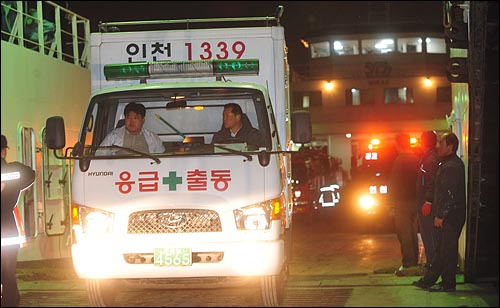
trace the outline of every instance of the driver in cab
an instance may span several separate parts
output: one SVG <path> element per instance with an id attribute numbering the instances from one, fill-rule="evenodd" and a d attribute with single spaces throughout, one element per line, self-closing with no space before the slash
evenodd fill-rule
<path id="1" fill-rule="evenodd" d="M 264 141 L 259 130 L 251 126 L 250 121 L 243 121 L 243 113 L 241 107 L 235 103 L 229 103 L 224 106 L 223 115 L 223 127 L 219 131 L 215 133 L 212 140 L 212 144 L 217 143 L 245 142 L 250 145 L 256 147 L 261 147 L 265 146 Z"/>
<path id="2" fill-rule="evenodd" d="M 165 149 L 160 138 L 154 133 L 144 128 L 146 110 L 143 104 L 133 102 L 128 104 L 127 104 L 124 110 L 125 121 L 125 125 L 115 129 L 107 135 L 100 145 L 100 147 L 117 145 L 118 146 L 128 148 L 145 153 L 163 153 Z M 97 149 L 96 155 L 112 155 L 116 154 L 127 153 L 126 150 Z"/>

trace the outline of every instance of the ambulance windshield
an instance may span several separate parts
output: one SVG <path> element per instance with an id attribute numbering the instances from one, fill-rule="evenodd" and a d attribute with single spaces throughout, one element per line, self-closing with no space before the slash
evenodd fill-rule
<path id="1" fill-rule="evenodd" d="M 103 146 L 117 145 L 123 147 L 127 147 L 127 143 L 117 139 L 119 129 L 123 131 L 128 129 L 125 119 L 125 107 L 130 103 L 142 104 L 145 108 L 144 122 L 142 128 L 158 136 L 165 150 L 160 153 L 151 151 L 144 145 L 141 152 L 155 154 L 184 154 L 258 151 L 264 149 L 271 150 L 271 129 L 264 97 L 261 91 L 254 89 L 246 89 L 229 87 L 207 88 L 146 89 L 140 89 L 126 92 L 102 94 L 94 97 L 91 103 L 91 113 L 86 116 L 87 127 L 81 137 L 80 141 L 87 149 L 87 154 L 93 154 L 97 150 L 97 155 L 102 155 Z M 223 118 L 224 106 L 229 103 L 236 104 L 241 107 L 241 120 L 246 129 L 252 128 L 257 129 L 260 135 L 258 141 L 242 140 L 238 138 L 218 139 L 214 146 L 213 136 L 223 128 Z M 103 155 L 138 155 L 134 152 L 116 148 L 108 151 Z M 115 135 L 113 141 L 109 141 L 113 132 Z"/>

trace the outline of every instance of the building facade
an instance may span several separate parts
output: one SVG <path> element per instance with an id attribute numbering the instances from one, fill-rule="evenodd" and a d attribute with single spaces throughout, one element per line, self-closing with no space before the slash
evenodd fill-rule
<path id="1" fill-rule="evenodd" d="M 314 144 L 328 146 L 329 155 L 341 158 L 344 169 L 348 171 L 362 160 L 362 154 L 372 138 L 377 138 L 387 142 L 392 142 L 396 134 L 404 132 L 418 140 L 422 131 L 430 129 L 440 131 L 448 129 L 452 107 L 451 85 L 447 77 L 446 67 L 449 57 L 449 52 L 442 27 L 415 24 L 395 25 L 385 24 L 381 25 L 340 27 L 308 34 L 301 43 L 309 50 L 309 58 L 306 66 L 292 68 L 291 89 L 292 109 L 308 109 L 312 116 Z"/>

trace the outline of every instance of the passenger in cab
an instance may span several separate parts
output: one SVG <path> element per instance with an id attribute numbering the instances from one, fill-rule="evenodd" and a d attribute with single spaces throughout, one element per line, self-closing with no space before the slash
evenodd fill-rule
<path id="1" fill-rule="evenodd" d="M 156 134 L 144 128 L 146 110 L 143 104 L 134 103 L 130 103 L 124 108 L 125 121 L 125 125 L 117 128 L 110 132 L 101 143 L 100 146 L 110 146 L 114 145 L 132 149 L 144 153 L 163 153 L 165 149 L 161 140 Z M 111 155 L 119 153 L 126 153 L 126 150 L 112 149 L 98 149 L 95 155 Z"/>
<path id="2" fill-rule="evenodd" d="M 223 128 L 213 135 L 212 143 L 237 142 L 245 142 L 250 145 L 256 147 L 264 147 L 265 143 L 259 130 L 253 127 L 247 117 L 243 113 L 241 107 L 235 103 L 229 103 L 224 106 L 223 115 Z"/>

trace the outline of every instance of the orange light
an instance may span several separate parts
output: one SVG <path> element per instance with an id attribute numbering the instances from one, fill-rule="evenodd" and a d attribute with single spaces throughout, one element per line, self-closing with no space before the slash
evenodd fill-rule
<path id="1" fill-rule="evenodd" d="M 79 209 L 79 205 L 75 204 L 72 204 L 71 207 L 71 217 L 73 225 L 80 225 Z"/>
<path id="2" fill-rule="evenodd" d="M 300 41 L 305 48 L 309 48 L 309 43 L 303 39 L 300 40 Z"/>
<path id="3" fill-rule="evenodd" d="M 432 82 L 430 78 L 428 77 L 424 79 L 424 86 L 427 87 L 431 87 L 433 83 Z"/>
<path id="4" fill-rule="evenodd" d="M 281 196 L 272 200 L 273 211 L 272 214 L 272 220 L 277 220 L 281 219 L 281 217 L 284 207 L 285 202 L 284 195 L 281 195 Z"/>
<path id="5" fill-rule="evenodd" d="M 373 197 L 371 196 L 365 195 L 360 198 L 360 204 L 361 208 L 367 211 L 371 211 L 375 206 L 375 201 Z"/>
<path id="6" fill-rule="evenodd" d="M 370 144 L 375 145 L 380 145 L 380 140 L 376 138 L 375 138 L 371 140 L 370 143 Z"/>
<path id="7" fill-rule="evenodd" d="M 332 81 L 329 81 L 325 83 L 324 86 L 325 90 L 328 91 L 332 91 L 334 87 L 334 85 Z"/>

